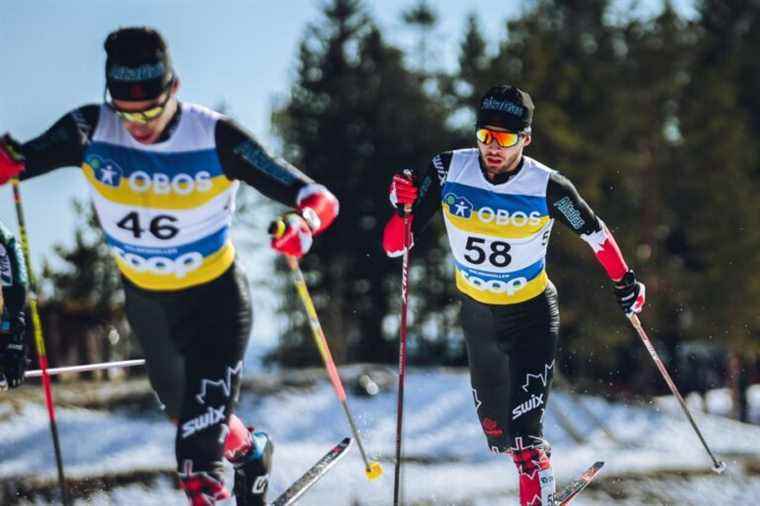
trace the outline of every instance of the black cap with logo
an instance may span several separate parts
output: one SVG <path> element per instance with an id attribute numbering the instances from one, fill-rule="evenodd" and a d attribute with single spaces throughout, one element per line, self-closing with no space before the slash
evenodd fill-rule
<path id="1" fill-rule="evenodd" d="M 510 85 L 497 85 L 488 90 L 481 99 L 477 115 L 476 127 L 482 127 L 488 125 L 500 127 L 513 132 L 524 132 L 530 129 L 533 117 L 534 105 L 529 94 Z"/>
<path id="2" fill-rule="evenodd" d="M 175 78 L 167 45 L 159 32 L 149 27 L 130 27 L 117 30 L 108 35 L 103 46 L 107 54 L 106 67 L 106 85 L 113 99 L 123 100 L 141 101 L 157 98 L 171 85 Z"/>

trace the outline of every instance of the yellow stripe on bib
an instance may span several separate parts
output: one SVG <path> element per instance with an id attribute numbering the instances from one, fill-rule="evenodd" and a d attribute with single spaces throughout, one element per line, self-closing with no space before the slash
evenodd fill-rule
<path id="1" fill-rule="evenodd" d="M 90 186 L 104 198 L 111 202 L 119 204 L 160 209 L 172 209 L 177 210 L 194 209 L 212 200 L 229 189 L 234 183 L 222 175 L 214 177 L 202 177 L 204 173 L 198 173 L 194 179 L 186 175 L 180 179 L 172 181 L 162 181 L 158 183 L 147 179 L 140 178 L 132 182 L 126 178 L 121 178 L 117 187 L 103 183 L 95 177 L 94 169 L 88 164 L 83 163 L 82 170 Z"/>
<path id="2" fill-rule="evenodd" d="M 465 232 L 509 239 L 516 239 L 529 238 L 540 231 L 550 220 L 550 216 L 527 216 L 523 213 L 513 216 L 500 216 L 493 213 L 481 213 L 480 217 L 477 212 L 473 212 L 468 219 L 451 213 L 448 205 L 443 204 L 442 208 L 446 220 L 456 228 Z"/>
<path id="3" fill-rule="evenodd" d="M 455 276 L 458 290 L 478 301 L 488 304 L 502 305 L 520 303 L 535 298 L 543 292 L 548 284 L 549 280 L 545 270 L 541 271 L 541 273 L 523 286 L 513 291 L 506 286 L 502 289 L 489 288 L 486 283 L 480 283 L 474 284 L 463 275 L 459 269 L 456 269 Z"/>

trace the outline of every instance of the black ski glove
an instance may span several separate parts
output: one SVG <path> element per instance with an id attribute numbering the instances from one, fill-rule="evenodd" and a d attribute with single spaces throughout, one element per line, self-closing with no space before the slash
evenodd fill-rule
<path id="1" fill-rule="evenodd" d="M 633 270 L 629 270 L 620 281 L 615 282 L 614 288 L 614 292 L 617 299 L 618 303 L 627 316 L 636 313 L 640 313 L 645 303 L 645 298 L 646 292 L 645 285 L 637 280 Z"/>
<path id="2" fill-rule="evenodd" d="M 26 345 L 24 338 L 25 334 L 25 322 L 24 313 L 20 312 L 15 317 L 8 319 L 3 318 L 0 324 L 0 390 L 19 387 L 23 382 L 28 363 Z"/>

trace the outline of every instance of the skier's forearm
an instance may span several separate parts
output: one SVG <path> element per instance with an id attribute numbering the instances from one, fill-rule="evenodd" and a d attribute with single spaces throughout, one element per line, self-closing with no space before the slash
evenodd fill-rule
<path id="1" fill-rule="evenodd" d="M 570 181 L 560 174 L 553 174 L 550 178 L 547 188 L 547 202 L 552 216 L 577 234 L 591 246 L 598 260 L 612 280 L 619 281 L 628 270 L 628 266 L 613 236 L 602 220 L 598 218 L 588 205 L 581 197 Z"/>
<path id="2" fill-rule="evenodd" d="M 37 176 L 65 166 L 78 166 L 82 163 L 85 151 L 91 139 L 92 134 L 96 128 L 99 114 L 99 106 L 89 105 L 74 110 L 59 119 L 54 125 L 41 135 L 23 144 L 21 150 L 25 160 L 25 169 L 21 174 L 22 180 Z"/>
<path id="3" fill-rule="evenodd" d="M 409 218 L 411 229 L 409 248 L 413 247 L 415 236 L 423 232 L 441 205 L 441 185 L 438 173 L 438 167 L 442 167 L 442 170 L 447 170 L 451 159 L 450 153 L 443 153 L 435 156 L 426 171 L 420 175 L 413 176 L 413 180 L 418 192 L 417 200 L 413 205 Z M 395 257 L 403 254 L 405 242 L 404 237 L 405 232 L 403 219 L 395 211 L 384 227 L 382 241 L 382 247 L 388 256 Z"/>
<path id="4" fill-rule="evenodd" d="M 602 220 L 597 218 L 601 229 L 590 234 L 581 235 L 581 238 L 589 244 L 594 251 L 597 259 L 604 268 L 611 280 L 618 281 L 622 278 L 629 269 L 621 251 L 616 242 L 613 236 Z"/>
<path id="5" fill-rule="evenodd" d="M 436 155 L 431 162 L 426 171 L 418 180 L 419 196 L 418 200 L 414 207 L 413 212 L 415 219 L 412 225 L 412 234 L 418 234 L 424 231 L 430 223 L 433 217 L 441 208 L 441 182 L 438 170 L 447 171 L 451 160 L 451 154 L 447 152 Z"/>
<path id="6" fill-rule="evenodd" d="M 292 207 L 296 204 L 300 190 L 313 181 L 300 171 L 284 160 L 272 156 L 257 142 L 251 134 L 227 118 L 218 120 L 215 133 L 218 155 L 225 175 L 230 179 L 240 180 L 255 188 L 264 195 L 285 205 Z"/>

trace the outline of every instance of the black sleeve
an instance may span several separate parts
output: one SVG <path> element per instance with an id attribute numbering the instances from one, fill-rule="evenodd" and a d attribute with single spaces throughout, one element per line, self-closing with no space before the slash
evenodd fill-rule
<path id="1" fill-rule="evenodd" d="M 215 136 L 218 155 L 225 175 L 230 179 L 241 180 L 253 187 L 266 196 L 288 206 L 294 206 L 299 189 L 313 181 L 285 160 L 271 156 L 255 139 L 251 134 L 229 118 L 221 118 L 216 125 Z"/>
<path id="2" fill-rule="evenodd" d="M 28 282 L 28 278 L 24 260 L 19 243 L 5 226 L 0 222 L 0 282 L 4 304 L 2 311 L 6 319 L 12 318 L 23 310 L 26 302 L 26 293 Z"/>
<path id="3" fill-rule="evenodd" d="M 41 135 L 23 144 L 20 149 L 25 158 L 26 169 L 21 175 L 22 180 L 37 176 L 65 166 L 81 166 L 85 151 L 90 142 L 98 122 L 100 106 L 93 104 L 83 106 L 72 111 L 61 118 L 49 129 Z"/>
<path id="4" fill-rule="evenodd" d="M 555 173 L 550 176 L 547 187 L 547 202 L 550 216 L 560 222 L 579 235 L 585 235 L 600 231 L 601 227 L 600 221 L 592 210 L 579 194 L 573 184 L 565 176 Z"/>
<path id="5" fill-rule="evenodd" d="M 453 154 L 450 152 L 445 152 L 435 155 L 426 170 L 415 176 L 419 190 L 419 196 L 417 201 L 414 206 L 413 211 L 415 218 L 413 224 L 413 232 L 418 234 L 426 228 L 437 211 L 441 210 L 441 194 L 442 184 L 446 177 L 451 161 Z"/>

